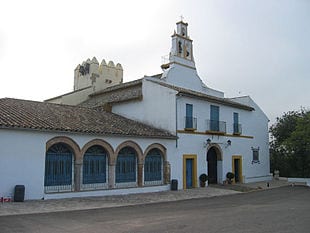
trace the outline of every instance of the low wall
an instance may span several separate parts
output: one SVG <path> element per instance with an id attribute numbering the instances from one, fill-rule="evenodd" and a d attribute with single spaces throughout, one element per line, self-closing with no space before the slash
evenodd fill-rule
<path id="1" fill-rule="evenodd" d="M 306 185 L 310 187 L 310 178 L 287 178 L 288 180 L 288 182 L 295 183 L 301 183 Z"/>
<path id="2" fill-rule="evenodd" d="M 270 174 L 266 176 L 249 177 L 244 177 L 243 181 L 245 182 L 243 183 L 250 183 L 255 182 L 268 181 L 272 180 L 273 177 L 272 174 Z"/>
<path id="3" fill-rule="evenodd" d="M 133 194 L 142 193 L 155 192 L 166 191 L 170 190 L 170 185 L 164 185 L 160 186 L 156 186 L 139 188 L 116 189 L 106 190 L 90 191 L 72 192 L 62 193 L 46 194 L 44 195 L 44 199 L 61 199 L 65 198 L 82 197 L 102 196 L 121 195 Z"/>

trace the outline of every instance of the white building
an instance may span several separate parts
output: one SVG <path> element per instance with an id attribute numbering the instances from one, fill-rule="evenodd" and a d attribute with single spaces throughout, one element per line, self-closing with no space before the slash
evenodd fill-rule
<path id="1" fill-rule="evenodd" d="M 87 72 L 87 78 L 84 70 L 75 69 L 75 91 L 50 99 L 45 103 L 8 99 L 0 99 L 0 155 L 2 161 L 0 167 L 1 177 L 7 177 L 0 180 L 0 195 L 9 195 L 17 184 L 26 185 L 26 199 L 51 198 L 90 195 L 104 195 L 116 193 L 143 192 L 169 189 L 169 184 L 172 179 L 178 180 L 178 189 L 199 187 L 198 177 L 205 172 L 209 177 L 209 183 L 224 183 L 227 172 L 234 172 L 236 182 L 251 182 L 271 179 L 269 164 L 268 118 L 250 97 L 225 98 L 223 93 L 207 87 L 198 76 L 194 61 L 192 40 L 188 37 L 187 24 L 181 21 L 177 23 L 177 30 L 172 37 L 172 45 L 168 64 L 162 65 L 163 73 L 122 84 L 122 70 L 121 65 L 108 64 L 115 70 L 115 74 L 106 78 Z M 104 82 L 116 85 L 102 86 Z M 98 65 L 97 59 L 90 62 Z M 61 104 L 80 105 L 78 106 L 58 105 Z"/>

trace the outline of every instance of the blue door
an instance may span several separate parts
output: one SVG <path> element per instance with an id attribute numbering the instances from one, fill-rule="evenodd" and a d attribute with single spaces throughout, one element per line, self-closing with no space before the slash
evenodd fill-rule
<path id="1" fill-rule="evenodd" d="M 219 131 L 219 107 L 217 106 L 211 105 L 210 114 L 210 130 L 215 131 Z"/>
<path id="2" fill-rule="evenodd" d="M 189 129 L 193 128 L 193 105 L 191 104 L 186 104 L 186 123 L 185 128 Z"/>
<path id="3" fill-rule="evenodd" d="M 136 172 L 137 162 L 135 150 L 129 147 L 124 147 L 119 153 L 117 158 L 116 169 L 116 183 L 136 182 L 136 177 L 137 173 Z"/>
<path id="4" fill-rule="evenodd" d="M 158 181 L 162 180 L 162 155 L 161 155 L 159 150 L 157 149 L 152 149 L 148 154 L 146 157 L 145 161 L 144 170 L 144 175 L 145 181 Z"/>
<path id="5" fill-rule="evenodd" d="M 45 176 L 44 185 L 47 186 L 71 185 L 72 181 L 72 159 L 73 155 L 67 146 L 59 143 L 59 144 L 54 145 L 48 150 L 46 154 L 45 165 Z"/>
<path id="6" fill-rule="evenodd" d="M 186 188 L 192 188 L 193 186 L 193 159 L 186 159 Z"/>
<path id="7" fill-rule="evenodd" d="M 103 148 L 99 146 L 93 146 L 87 150 L 84 156 L 83 163 L 83 184 L 102 183 L 106 183 L 106 154 L 107 154 Z"/>

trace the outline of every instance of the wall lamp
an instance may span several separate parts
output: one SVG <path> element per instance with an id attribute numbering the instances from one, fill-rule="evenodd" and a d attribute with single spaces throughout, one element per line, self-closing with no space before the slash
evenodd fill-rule
<path id="1" fill-rule="evenodd" d="M 208 144 L 209 146 L 211 143 L 211 139 L 209 138 L 204 142 L 203 143 L 203 147 L 206 148 Z"/>
<path id="2" fill-rule="evenodd" d="M 231 140 L 227 140 L 227 143 L 225 147 L 226 148 L 229 146 L 231 146 L 231 142 L 232 144 Z"/>

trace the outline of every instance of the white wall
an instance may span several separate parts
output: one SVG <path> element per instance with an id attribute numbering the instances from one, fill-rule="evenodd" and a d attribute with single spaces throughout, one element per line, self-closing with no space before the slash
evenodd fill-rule
<path id="1" fill-rule="evenodd" d="M 168 88 L 162 86 L 146 80 L 144 78 L 142 87 L 143 99 L 142 101 L 130 102 L 124 103 L 114 104 L 112 108 L 112 112 L 126 117 L 132 119 L 137 120 L 161 129 L 167 130 L 174 134 L 176 129 L 175 122 L 175 96 L 177 92 Z"/>
<path id="2" fill-rule="evenodd" d="M 198 156 L 198 177 L 201 171 L 206 170 L 206 150 L 203 146 L 203 144 L 209 137 L 212 141 L 212 143 L 218 144 L 222 149 L 223 153 L 222 172 L 222 180 L 225 180 L 225 176 L 227 172 L 232 171 L 232 155 L 242 155 L 242 160 L 243 174 L 245 182 L 251 182 L 268 178 L 270 174 L 268 131 L 268 119 L 253 101 L 250 106 L 254 107 L 256 111 L 248 111 L 231 107 L 218 104 L 214 104 L 203 100 L 185 97 L 178 97 L 177 101 L 178 117 L 178 130 L 184 130 L 185 126 L 184 118 L 186 114 L 186 104 L 193 104 L 193 117 L 197 117 L 197 130 L 195 131 L 202 134 L 178 133 L 178 152 L 180 155 L 185 154 L 197 154 Z M 226 122 L 226 127 L 227 135 L 223 136 L 209 135 L 205 134 L 206 128 L 206 120 L 210 118 L 210 105 L 215 105 L 220 107 L 220 121 Z M 253 138 L 240 137 L 233 135 L 233 113 L 235 112 L 239 113 L 239 123 L 242 124 L 242 136 L 249 136 Z M 258 148 L 259 146 L 259 163 L 252 163 L 253 153 L 251 147 Z M 227 140 L 231 140 L 232 144 L 231 146 L 227 146 Z"/>
<path id="3" fill-rule="evenodd" d="M 25 185 L 25 199 L 39 199 L 43 197 L 44 181 L 45 150 L 45 142 L 47 138 L 46 135 L 39 133 L 34 134 L 30 132 L 24 131 L 24 132 L 12 130 L 4 130 L 0 129 L 0 157 L 1 161 L 0 166 L 0 196 L 9 196 L 13 197 L 13 194 L 15 185 Z"/>
<path id="4" fill-rule="evenodd" d="M 218 180 L 221 184 L 226 178 L 226 172 L 232 172 L 232 156 L 236 155 L 238 156 L 242 156 L 242 163 L 244 182 L 251 182 L 268 179 L 269 175 L 268 165 L 267 161 L 268 157 L 262 156 L 260 148 L 260 164 L 256 163 L 252 163 L 252 154 L 251 145 L 255 144 L 255 139 L 235 137 L 205 135 L 193 134 L 179 133 L 178 147 L 176 149 L 176 155 L 174 159 L 170 159 L 171 167 L 171 175 L 172 179 L 179 179 L 179 188 L 182 188 L 183 172 L 183 164 L 182 159 L 184 154 L 193 154 L 197 155 L 197 181 L 200 174 L 204 173 L 208 174 L 207 167 L 207 152 L 209 146 L 205 146 L 204 143 L 208 138 L 212 138 L 212 145 L 217 145 L 221 148 L 223 160 L 218 163 Z M 232 142 L 231 146 L 226 145 L 229 138 Z"/>
<path id="5" fill-rule="evenodd" d="M 240 103 L 246 104 L 255 108 L 255 111 L 252 111 L 250 115 L 241 120 L 243 125 L 244 123 L 245 134 L 252 135 L 255 139 L 251 145 L 251 147 L 255 147 L 255 148 L 259 147 L 259 154 L 260 164 L 250 164 L 248 172 L 248 177 L 246 181 L 250 182 L 263 180 L 265 178 L 260 176 L 270 176 L 270 166 L 269 145 L 268 124 L 269 120 L 265 114 L 261 109 L 250 97 L 246 96 L 247 97 L 237 98 L 232 100 L 236 101 Z"/>
<path id="6" fill-rule="evenodd" d="M 136 142 L 141 148 L 143 152 L 150 145 L 154 143 L 158 143 L 166 147 L 168 155 L 174 148 L 175 144 L 174 140 L 138 138 L 124 137 L 110 137 L 91 135 L 87 135 L 63 133 L 50 133 L 37 131 L 23 130 L 16 130 L 0 129 L 0 178 L 0 197 L 5 196 L 9 196 L 13 197 L 14 189 L 15 185 L 25 185 L 25 199 L 40 199 L 45 197 L 44 190 L 45 157 L 46 147 L 47 140 L 48 141 L 56 136 L 65 136 L 70 138 L 76 142 L 80 148 L 93 139 L 101 139 L 106 141 L 112 146 L 114 150 L 123 142 L 129 140 Z M 61 197 L 70 197 L 77 194 L 67 193 L 67 195 Z"/>
<path id="7" fill-rule="evenodd" d="M 183 154 L 197 154 L 197 179 L 201 173 L 205 173 L 207 169 L 206 158 L 207 148 L 203 148 L 203 144 L 209 138 L 221 147 L 223 152 L 223 161 L 219 163 L 219 181 L 225 180 L 226 173 L 232 170 L 232 155 L 242 155 L 242 162 L 244 181 L 248 182 L 267 179 L 270 171 L 269 158 L 268 127 L 268 120 L 266 116 L 254 102 L 244 103 L 254 107 L 256 111 L 248 111 L 218 104 L 214 104 L 203 100 L 186 97 L 173 97 L 176 93 L 172 90 L 144 80 L 143 85 L 143 100 L 132 103 L 125 103 L 113 106 L 113 112 L 147 123 L 160 128 L 167 129 L 174 133 L 175 127 L 175 117 L 177 117 L 177 129 L 183 131 L 185 126 L 186 103 L 193 104 L 193 117 L 197 118 L 197 132 L 204 134 L 191 134 L 177 133 L 178 139 L 176 148 L 168 153 L 168 159 L 171 164 L 171 179 L 178 179 L 179 183 L 179 189 L 183 188 Z M 220 121 L 226 121 L 226 129 L 228 136 L 214 136 L 205 134 L 206 128 L 206 120 L 210 118 L 210 105 L 215 105 L 220 107 Z M 242 136 L 248 136 L 251 138 L 233 136 L 233 112 L 239 113 L 239 123 L 242 124 Z M 251 147 L 259 148 L 259 163 L 252 163 L 253 153 Z M 227 140 L 232 140 L 232 145 L 226 148 Z M 175 115 L 175 103 L 177 106 L 177 115 Z M 176 103 L 170 100 L 175 99 Z"/>
<path id="8" fill-rule="evenodd" d="M 176 64 L 171 64 L 169 69 L 168 69 L 164 72 L 163 77 L 167 83 L 180 87 L 187 89 L 193 90 L 199 92 L 218 97 L 224 97 L 224 93 L 207 87 L 202 81 L 200 77 L 198 75 L 196 69 L 192 69 L 182 65 Z M 182 60 L 183 62 L 187 62 L 183 59 Z M 174 58 L 178 59 L 178 56 Z"/>

